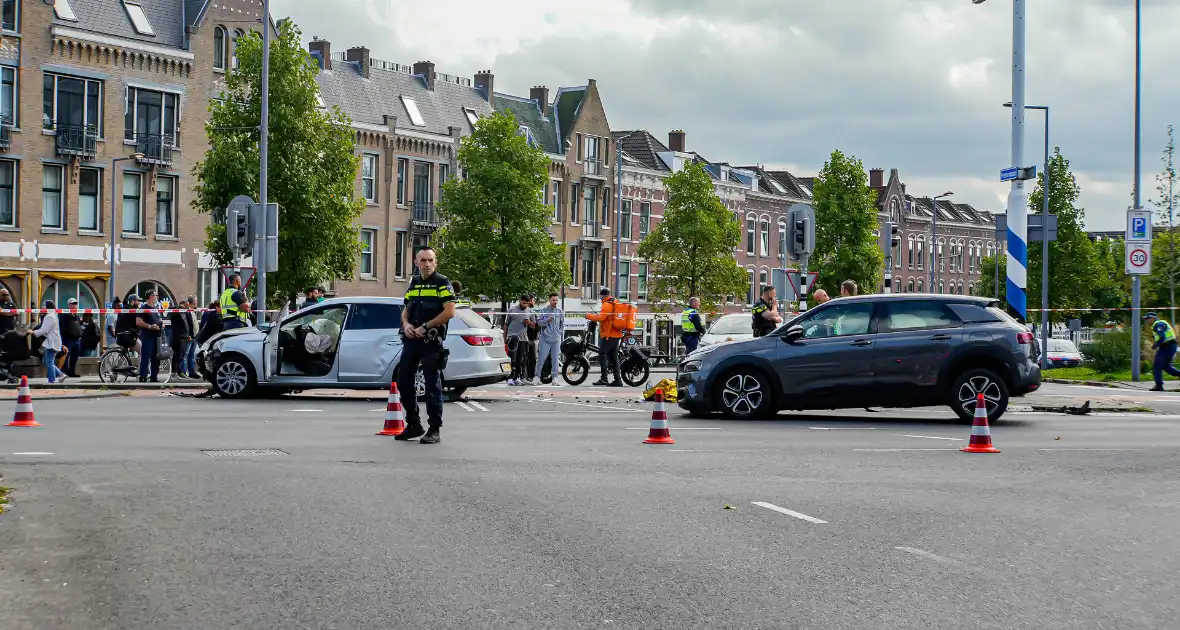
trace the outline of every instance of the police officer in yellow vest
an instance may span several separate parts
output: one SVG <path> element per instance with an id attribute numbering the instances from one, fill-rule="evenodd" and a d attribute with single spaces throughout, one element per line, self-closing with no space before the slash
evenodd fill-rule
<path id="1" fill-rule="evenodd" d="M 221 324 L 223 330 L 249 327 L 249 320 L 251 309 L 250 303 L 241 287 L 242 283 L 241 278 L 238 274 L 232 274 L 229 279 L 230 286 L 226 288 L 221 295 L 219 301 L 221 312 Z"/>
<path id="2" fill-rule="evenodd" d="M 1152 367 L 1155 384 L 1151 391 L 1163 391 L 1163 376 L 1164 372 L 1176 377 L 1180 377 L 1180 371 L 1172 365 L 1172 361 L 1176 354 L 1178 346 L 1176 333 L 1168 321 L 1159 318 L 1155 312 L 1148 312 L 1143 319 L 1148 322 L 1152 332 L 1154 340 L 1152 347 L 1156 352 L 1154 358 Z"/>
<path id="3" fill-rule="evenodd" d="M 460 281 L 452 280 L 451 283 L 453 288 L 455 299 L 455 308 L 472 308 L 472 303 L 463 296 L 463 287 Z"/>
<path id="4" fill-rule="evenodd" d="M 682 340 L 686 349 L 686 354 L 690 354 L 696 350 L 699 344 L 700 338 L 704 331 L 704 327 L 697 309 L 700 307 L 700 299 L 694 296 L 689 298 L 689 307 L 683 310 L 681 318 Z"/>

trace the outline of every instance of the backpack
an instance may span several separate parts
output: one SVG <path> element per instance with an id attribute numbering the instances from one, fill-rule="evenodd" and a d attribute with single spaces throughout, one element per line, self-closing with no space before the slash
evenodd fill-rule
<path id="1" fill-rule="evenodd" d="M 615 328 L 620 331 L 631 331 L 635 329 L 637 325 L 637 321 L 638 307 L 634 304 L 618 302 L 615 305 Z"/>

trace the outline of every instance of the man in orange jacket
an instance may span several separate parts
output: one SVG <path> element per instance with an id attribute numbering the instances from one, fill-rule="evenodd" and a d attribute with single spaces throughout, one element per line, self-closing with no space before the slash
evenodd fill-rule
<path id="1" fill-rule="evenodd" d="M 622 387 L 621 376 L 619 362 L 619 348 L 622 335 L 622 327 L 616 314 L 617 300 L 611 296 L 609 289 L 603 288 L 600 292 L 602 307 L 599 313 L 590 313 L 586 316 L 590 321 L 598 322 L 601 341 L 600 347 L 599 362 L 601 370 L 601 378 L 593 384 L 601 386 Z M 607 382 L 608 366 L 613 376 L 613 382 Z"/>

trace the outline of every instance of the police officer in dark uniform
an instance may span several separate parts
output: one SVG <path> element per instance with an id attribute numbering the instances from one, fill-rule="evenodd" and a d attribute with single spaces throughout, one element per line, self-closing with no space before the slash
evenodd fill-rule
<path id="1" fill-rule="evenodd" d="M 406 429 L 394 439 L 403 441 L 421 436 L 421 444 L 435 444 L 439 442 L 443 411 L 440 371 L 445 368 L 448 352 L 443 345 L 449 321 L 455 314 L 455 294 L 451 283 L 446 277 L 436 273 L 437 261 L 435 251 L 428 247 L 418 251 L 415 262 L 420 273 L 412 281 L 405 295 L 405 303 L 402 313 L 402 326 L 403 348 L 399 364 L 397 381 L 406 415 Z M 420 364 L 424 373 L 427 414 L 429 428 L 425 431 L 421 423 L 414 381 Z"/>
<path id="2" fill-rule="evenodd" d="M 777 310 L 776 289 L 772 286 L 763 286 L 761 293 L 761 298 L 754 306 L 752 310 L 752 319 L 753 337 L 759 337 L 766 336 L 775 330 L 782 319 Z"/>

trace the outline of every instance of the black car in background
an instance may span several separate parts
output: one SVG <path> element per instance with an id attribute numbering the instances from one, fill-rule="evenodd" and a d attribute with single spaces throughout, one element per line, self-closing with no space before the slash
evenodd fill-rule
<path id="1" fill-rule="evenodd" d="M 1036 390 L 1042 381 L 1033 333 L 1003 311 L 995 299 L 964 296 L 913 294 L 884 294 L 834 299 L 786 322 L 769 336 L 702 348 L 684 358 L 677 369 L 678 406 L 697 414 L 720 412 L 732 418 L 767 417 L 784 410 L 890 407 L 901 408 L 948 405 L 965 421 L 973 419 L 977 393 L 984 393 L 989 419 L 995 420 L 1005 412 L 1011 398 Z"/>

